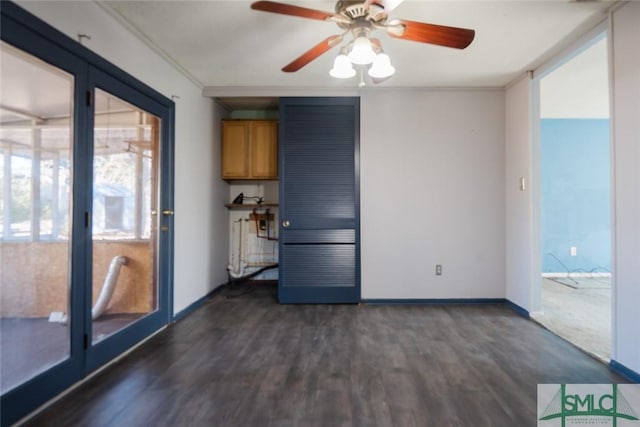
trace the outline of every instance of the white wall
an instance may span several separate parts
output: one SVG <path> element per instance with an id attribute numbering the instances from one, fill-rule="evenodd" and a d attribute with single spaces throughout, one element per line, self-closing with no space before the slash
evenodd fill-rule
<path id="1" fill-rule="evenodd" d="M 211 100 L 202 98 L 199 94 L 193 93 L 194 103 L 183 104 L 183 99 L 178 100 L 176 107 L 176 163 L 175 210 L 176 214 L 174 276 L 174 314 L 178 312 L 226 281 L 226 263 L 228 240 L 228 212 L 224 205 L 227 201 L 227 185 L 221 178 L 220 150 L 221 120 L 228 114 L 225 110 Z M 181 123 L 183 126 L 182 139 L 178 133 Z M 179 121 L 182 112 L 184 121 Z"/>
<path id="2" fill-rule="evenodd" d="M 532 310 L 531 291 L 531 282 L 533 275 L 533 215 L 532 182 L 532 144 L 531 113 L 531 81 L 528 74 L 506 90 L 505 134 L 506 154 L 505 192 L 506 198 L 506 250 L 505 254 L 506 270 L 506 298 L 527 310 Z M 525 178 L 525 191 L 521 190 L 521 178 Z"/>
<path id="3" fill-rule="evenodd" d="M 217 124 L 221 113 L 212 100 L 201 96 L 201 89 L 171 66 L 94 2 L 20 1 L 19 5 L 75 40 L 78 33 L 90 35 L 91 40 L 85 40 L 84 45 L 169 98 L 174 94 L 180 98 L 176 99 L 175 146 L 175 262 L 174 285 L 174 312 L 178 312 L 205 294 L 215 286 L 226 281 L 225 265 L 227 242 L 226 229 L 228 214 L 223 206 L 227 196 L 226 184 L 219 179 L 219 131 Z"/>
<path id="4" fill-rule="evenodd" d="M 361 93 L 361 199 L 362 297 L 366 299 L 441 298 L 504 298 L 504 244 L 505 240 L 504 171 L 504 92 L 500 90 L 370 90 Z M 434 274 L 435 264 L 443 264 L 443 275 L 439 277 Z"/>
<path id="5" fill-rule="evenodd" d="M 615 299 L 614 338 L 612 359 L 640 374 L 640 312 L 637 307 L 640 302 L 640 55 L 637 44 L 640 39 L 640 3 L 630 2 L 618 10 L 613 15 L 612 43 L 613 47 L 613 115 L 614 209 L 614 285 Z"/>

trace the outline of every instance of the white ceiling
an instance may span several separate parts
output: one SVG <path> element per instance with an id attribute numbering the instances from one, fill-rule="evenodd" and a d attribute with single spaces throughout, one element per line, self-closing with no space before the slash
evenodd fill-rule
<path id="1" fill-rule="evenodd" d="M 296 73 L 284 73 L 280 69 L 324 38 L 341 32 L 337 24 L 251 10 L 248 0 L 206 1 L 108 1 L 104 3 L 188 73 L 205 88 L 236 87 L 354 88 L 358 79 L 338 80 L 327 75 L 338 48 L 328 52 Z M 386 87 L 503 87 L 525 71 L 535 68 L 578 36 L 602 20 L 613 2 L 603 1 L 538 0 L 482 1 L 431 1 L 407 0 L 392 12 L 390 17 L 474 29 L 477 37 L 466 50 L 458 50 L 391 38 L 381 31 L 376 32 L 397 70 L 393 77 L 380 85 Z M 292 4 L 332 12 L 335 3 L 331 1 L 285 1 Z"/>
<path id="2" fill-rule="evenodd" d="M 72 111 L 73 85 L 73 77 L 61 70 L 22 52 L 3 42 L 0 45 L 0 124 L 40 122 L 53 117 L 69 117 Z"/>

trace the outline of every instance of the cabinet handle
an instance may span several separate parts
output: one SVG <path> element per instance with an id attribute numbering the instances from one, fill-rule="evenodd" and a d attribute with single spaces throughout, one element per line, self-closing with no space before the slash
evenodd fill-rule
<path id="1" fill-rule="evenodd" d="M 290 221 L 288 220 L 284 220 L 282 224 L 284 228 L 288 228 L 290 225 Z"/>
<path id="2" fill-rule="evenodd" d="M 163 209 L 162 212 L 162 214 L 166 216 L 170 216 L 174 214 L 174 211 L 169 209 Z"/>

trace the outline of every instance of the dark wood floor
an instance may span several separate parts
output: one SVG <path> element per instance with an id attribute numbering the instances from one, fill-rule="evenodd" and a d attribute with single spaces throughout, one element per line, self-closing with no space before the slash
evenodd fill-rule
<path id="1" fill-rule="evenodd" d="M 251 292 L 240 288 L 225 290 L 188 317 L 154 337 L 149 342 L 27 423 L 27 425 L 74 426 L 447 426 L 535 426 L 537 383 L 619 383 L 627 381 L 533 322 L 522 318 L 503 305 L 458 306 L 402 305 L 277 305 L 274 288 L 261 288 Z"/>

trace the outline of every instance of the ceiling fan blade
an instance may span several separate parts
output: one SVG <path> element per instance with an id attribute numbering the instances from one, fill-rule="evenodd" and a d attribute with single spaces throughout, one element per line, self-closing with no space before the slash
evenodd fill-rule
<path id="1" fill-rule="evenodd" d="M 382 46 L 381 42 L 378 38 L 374 38 L 372 36 L 369 40 L 374 47 L 374 51 L 377 53 L 381 51 L 382 51 Z"/>
<path id="2" fill-rule="evenodd" d="M 251 9 L 268 12 L 301 17 L 306 18 L 320 20 L 328 20 L 334 18 L 335 14 L 333 13 L 316 10 L 272 1 L 258 1 L 251 4 Z"/>
<path id="3" fill-rule="evenodd" d="M 470 29 L 451 27 L 405 20 L 393 20 L 386 25 L 387 32 L 390 36 L 402 39 L 415 41 L 460 49 L 466 48 L 473 40 L 475 36 L 475 31 Z"/>
<path id="4" fill-rule="evenodd" d="M 307 51 L 283 68 L 282 71 L 287 72 L 293 72 L 297 71 L 341 42 L 344 37 L 341 35 L 336 35 L 328 37 Z"/>

